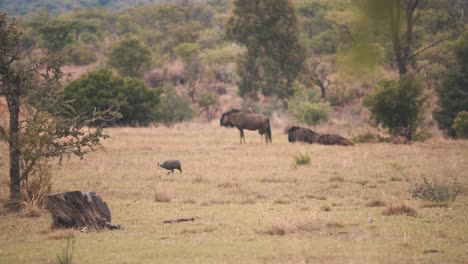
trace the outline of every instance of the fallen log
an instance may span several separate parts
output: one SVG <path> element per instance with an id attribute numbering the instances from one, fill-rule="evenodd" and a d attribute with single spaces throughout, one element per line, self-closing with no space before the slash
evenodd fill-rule
<path id="1" fill-rule="evenodd" d="M 196 219 L 193 217 L 189 218 L 180 218 L 171 220 L 167 220 L 161 221 L 164 223 L 177 223 L 182 222 L 193 221 Z"/>
<path id="2" fill-rule="evenodd" d="M 52 228 L 75 228 L 81 230 L 91 231 L 106 230 L 120 229 L 120 225 L 111 224 L 111 213 L 106 203 L 94 192 L 89 192 L 83 193 L 80 191 L 74 191 L 70 192 L 60 193 L 50 195 L 46 197 L 45 202 L 47 208 L 50 212 L 52 216 Z"/>

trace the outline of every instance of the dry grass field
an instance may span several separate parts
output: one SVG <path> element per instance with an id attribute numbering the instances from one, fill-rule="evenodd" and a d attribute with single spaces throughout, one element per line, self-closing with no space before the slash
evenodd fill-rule
<path id="1" fill-rule="evenodd" d="M 279 129 L 273 129 L 273 144 L 260 143 L 260 136 L 255 132 L 246 131 L 246 145 L 239 145 L 239 132 L 235 129 L 222 128 L 213 122 L 211 125 L 183 124 L 170 128 L 115 128 L 108 131 L 112 137 L 105 142 L 105 152 L 94 153 L 81 160 L 73 158 L 64 162 L 63 166 L 54 168 L 54 191 L 94 191 L 106 201 L 112 213 L 112 223 L 123 225 L 121 230 L 92 233 L 81 233 L 77 231 L 50 230 L 51 220 L 46 210 L 38 217 L 27 217 L 2 211 L 0 215 L 0 263 L 57 263 L 66 245 L 67 237 L 73 241 L 73 263 L 383 263 L 468 263 L 468 141 L 431 140 L 427 142 L 408 145 L 378 144 L 359 144 L 353 147 L 329 146 L 287 143 L 287 136 Z M 404 175 L 414 183 L 422 182 L 422 177 L 451 185 L 455 177 L 465 191 L 453 202 L 439 204 L 411 198 L 411 187 Z M 8 198 L 8 182 L 6 152 L 4 146 L 1 153 L 0 198 L 3 203 Z M 166 159 L 179 159 L 182 163 L 183 174 L 176 171 L 172 176 L 156 164 Z M 295 166 L 295 157 L 300 154 L 310 157 L 310 164 Z M 162 220 L 193 217 L 196 221 L 166 224 Z"/>

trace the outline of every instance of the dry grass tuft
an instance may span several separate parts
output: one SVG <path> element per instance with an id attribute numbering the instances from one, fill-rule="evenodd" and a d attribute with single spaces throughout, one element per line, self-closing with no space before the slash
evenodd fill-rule
<path id="1" fill-rule="evenodd" d="M 273 201 L 275 202 L 273 203 L 278 204 L 288 204 L 292 202 L 288 199 L 283 198 L 279 198 Z"/>
<path id="2" fill-rule="evenodd" d="M 166 191 L 156 191 L 154 195 L 154 201 L 156 202 L 167 203 L 171 202 L 172 198 L 170 193 Z"/>
<path id="3" fill-rule="evenodd" d="M 422 203 L 421 208 L 447 208 L 449 207 L 449 203 L 447 202 L 428 202 L 423 204 Z"/>
<path id="4" fill-rule="evenodd" d="M 394 176 L 390 178 L 390 181 L 393 182 L 401 182 L 402 180 L 402 178 L 400 177 Z"/>
<path id="5" fill-rule="evenodd" d="M 383 201 L 379 199 L 374 199 L 372 200 L 365 205 L 368 207 L 382 207 L 386 206 L 386 202 Z"/>
<path id="6" fill-rule="evenodd" d="M 40 217 L 42 214 L 42 208 L 35 203 L 30 203 L 22 202 L 22 215 L 25 217 Z"/>
<path id="7" fill-rule="evenodd" d="M 301 197 L 304 198 L 309 199 L 322 200 L 326 200 L 328 199 L 324 196 L 307 195 L 305 195 Z"/>
<path id="8" fill-rule="evenodd" d="M 341 176 L 337 176 L 330 178 L 330 181 L 333 182 L 343 182 L 344 180 L 345 179 Z"/>
<path id="9" fill-rule="evenodd" d="M 192 181 L 192 183 L 197 184 L 205 183 L 209 183 L 209 180 L 208 179 L 203 177 L 200 175 L 196 176 Z"/>
<path id="10" fill-rule="evenodd" d="M 239 184 L 238 183 L 228 182 L 224 182 L 217 185 L 217 187 L 221 188 L 226 188 L 224 189 L 231 188 L 239 188 Z"/>
<path id="11" fill-rule="evenodd" d="M 382 213 L 385 215 L 405 215 L 413 217 L 416 217 L 417 215 L 417 210 L 404 204 L 400 204 L 402 205 L 396 205 L 398 206 L 392 205 L 388 206 L 386 210 Z"/>
<path id="12" fill-rule="evenodd" d="M 319 221 L 313 220 L 307 221 L 293 221 L 291 222 L 285 221 L 274 223 L 268 226 L 263 230 L 259 231 L 259 233 L 270 235 L 275 235 L 282 236 L 290 234 L 299 233 L 305 233 L 318 232 L 322 229 L 322 225 Z"/>
<path id="13" fill-rule="evenodd" d="M 65 229 L 55 229 L 57 230 L 49 231 L 51 232 L 47 234 L 47 239 L 52 240 L 60 240 L 64 239 L 73 238 L 77 235 L 75 233 L 73 230 Z"/>
<path id="14" fill-rule="evenodd" d="M 327 228 L 343 228 L 346 226 L 343 223 L 339 222 L 328 222 L 326 225 Z"/>

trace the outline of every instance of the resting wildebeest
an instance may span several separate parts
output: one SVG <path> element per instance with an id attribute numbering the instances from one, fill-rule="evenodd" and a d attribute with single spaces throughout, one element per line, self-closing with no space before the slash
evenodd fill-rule
<path id="1" fill-rule="evenodd" d="M 270 122 L 269 124 L 269 118 L 263 115 L 259 114 L 246 113 L 236 109 L 231 109 L 223 114 L 220 120 L 220 125 L 227 127 L 235 127 L 239 129 L 240 133 L 240 141 L 241 145 L 243 140 L 245 144 L 245 139 L 243 129 L 254 130 L 258 130 L 260 135 L 266 134 L 266 143 L 272 142 Z"/>
<path id="2" fill-rule="evenodd" d="M 314 143 L 318 143 L 318 140 L 320 136 L 321 135 L 315 132 L 310 129 L 301 127 L 293 126 L 288 131 L 288 141 L 291 142 L 301 141 L 302 142 L 306 142 L 310 144 Z"/>
<path id="3" fill-rule="evenodd" d="M 325 145 L 335 145 L 350 146 L 354 146 L 354 144 L 349 140 L 341 136 L 332 134 L 323 134 L 322 136 L 321 134 L 318 140 L 318 143 Z"/>

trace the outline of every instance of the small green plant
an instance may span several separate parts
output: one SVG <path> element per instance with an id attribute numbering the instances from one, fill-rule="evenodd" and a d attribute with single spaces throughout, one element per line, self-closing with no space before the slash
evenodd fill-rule
<path id="1" fill-rule="evenodd" d="M 456 118 L 452 126 L 453 128 L 456 132 L 457 137 L 464 138 L 468 138 L 468 111 L 462 111 L 458 113 Z"/>
<path id="2" fill-rule="evenodd" d="M 412 140 L 415 141 L 423 142 L 432 138 L 432 133 L 428 131 L 421 131 L 416 133 L 412 136 Z"/>
<path id="3" fill-rule="evenodd" d="M 299 153 L 294 156 L 294 161 L 293 166 L 295 169 L 298 165 L 299 166 L 309 165 L 311 161 L 310 156 L 307 152 L 303 153 Z"/>
<path id="4" fill-rule="evenodd" d="M 426 177 L 422 177 L 422 183 L 417 183 L 413 185 L 412 192 L 412 197 L 416 199 L 420 199 L 435 202 L 453 202 L 456 198 L 456 197 L 462 193 L 462 186 L 455 177 L 451 185 L 443 184 L 435 180 L 429 182 Z"/>
<path id="5" fill-rule="evenodd" d="M 377 140 L 375 136 L 371 133 L 370 132 L 366 132 L 358 135 L 352 138 L 352 141 L 355 143 L 363 143 L 376 142 Z"/>
<path id="6" fill-rule="evenodd" d="M 404 171 L 405 171 L 406 167 L 395 161 L 396 162 L 391 162 L 390 165 L 395 172 L 397 172 L 398 175 L 403 176 L 406 180 L 408 182 L 411 184 L 412 184 L 408 176 Z M 399 181 L 400 179 L 399 177 L 393 176 L 391 179 L 391 181 Z"/>
<path id="7" fill-rule="evenodd" d="M 63 249 L 62 256 L 57 255 L 58 261 L 61 264 L 68 264 L 72 263 L 73 252 L 74 250 L 75 240 L 73 236 L 72 235 L 68 235 L 66 239 L 66 247 Z"/>

